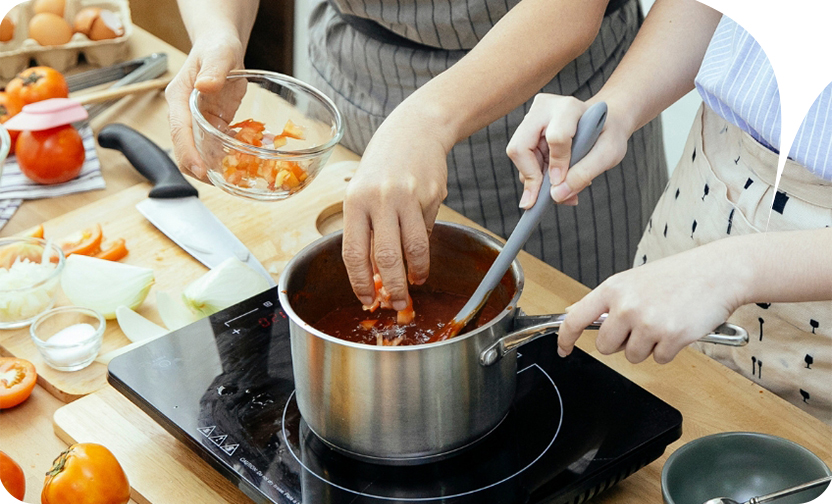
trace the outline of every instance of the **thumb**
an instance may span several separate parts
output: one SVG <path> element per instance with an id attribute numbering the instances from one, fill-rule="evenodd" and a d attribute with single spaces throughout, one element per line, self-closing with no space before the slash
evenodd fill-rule
<path id="1" fill-rule="evenodd" d="M 595 145 L 583 159 L 569 168 L 562 183 L 556 185 L 553 181 L 551 196 L 555 202 L 562 203 L 574 198 L 577 194 L 591 184 L 593 179 L 619 163 L 623 157 L 626 145 L 619 156 L 619 150 L 614 147 L 611 137 L 604 131 L 599 137 Z"/>
<path id="2" fill-rule="evenodd" d="M 215 52 L 210 52 L 203 57 L 195 82 L 194 86 L 198 91 L 206 93 L 212 93 L 221 90 L 225 83 L 226 77 L 231 70 L 239 67 L 238 60 L 229 50 Z"/>

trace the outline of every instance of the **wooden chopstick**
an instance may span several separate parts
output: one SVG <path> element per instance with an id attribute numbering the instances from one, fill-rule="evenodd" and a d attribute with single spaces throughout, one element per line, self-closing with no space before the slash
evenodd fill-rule
<path id="1" fill-rule="evenodd" d="M 132 94 L 139 93 L 161 89 L 167 86 L 173 77 L 163 77 L 159 78 L 130 84 L 116 88 L 110 88 L 98 91 L 82 94 L 78 96 L 72 96 L 73 99 L 84 105 L 102 102 L 121 98 Z"/>

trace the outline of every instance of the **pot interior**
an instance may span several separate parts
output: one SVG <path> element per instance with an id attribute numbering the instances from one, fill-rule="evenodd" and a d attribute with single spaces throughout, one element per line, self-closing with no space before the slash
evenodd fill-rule
<path id="1" fill-rule="evenodd" d="M 359 303 L 351 288 L 341 254 L 342 236 L 340 232 L 326 236 L 303 251 L 286 267 L 284 287 L 292 309 L 304 321 L 312 326 L 337 307 Z M 471 228 L 449 223 L 437 222 L 430 237 L 430 273 L 427 282 L 421 286 L 409 286 L 411 292 L 417 290 L 441 291 L 468 297 L 472 294 L 499 252 L 501 244 L 489 236 Z M 516 259 L 486 303 L 496 312 L 500 313 L 515 300 L 522 288 L 522 272 Z M 471 324 L 484 325 L 487 321 L 475 320 Z"/>

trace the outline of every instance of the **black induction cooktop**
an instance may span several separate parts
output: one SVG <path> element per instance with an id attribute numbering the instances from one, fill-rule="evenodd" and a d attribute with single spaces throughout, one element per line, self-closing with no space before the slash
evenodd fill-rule
<path id="1" fill-rule="evenodd" d="M 577 348 L 566 360 L 557 357 L 554 337 L 542 338 L 523 347 L 518 358 L 517 395 L 508 416 L 492 433 L 463 453 L 435 463 L 405 467 L 385 466 L 356 461 L 330 449 L 310 431 L 299 414 L 295 400 L 287 320 L 273 288 L 240 304 L 171 333 L 112 360 L 108 377 L 111 384 L 258 503 L 373 503 L 507 503 L 581 503 L 661 456 L 667 445 L 681 437 L 681 413 Z"/>

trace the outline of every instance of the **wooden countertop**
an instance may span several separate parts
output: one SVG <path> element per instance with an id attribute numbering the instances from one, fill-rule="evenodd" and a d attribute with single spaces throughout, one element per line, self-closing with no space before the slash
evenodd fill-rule
<path id="1" fill-rule="evenodd" d="M 703 355 L 686 349 L 671 364 L 660 366 L 651 361 L 638 365 L 629 364 L 623 355 L 603 356 L 594 351 L 594 333 L 587 333 L 578 345 L 606 364 L 680 410 L 685 417 L 683 438 L 670 446 L 661 458 L 594 499 L 595 503 L 661 503 L 661 496 L 658 491 L 661 468 L 668 455 L 682 444 L 711 433 L 729 431 L 752 431 L 769 433 L 790 439 L 809 448 L 832 466 L 832 428 Z M 52 417 L 63 404 L 38 385 L 30 399 L 20 406 L 0 413 L 0 446 L 22 466 L 27 476 L 26 502 L 38 503 L 44 474 L 51 466 L 52 461 L 66 445 L 53 432 Z M 44 222 L 123 190 L 144 180 L 131 169 L 125 169 L 126 162 L 118 153 L 102 149 L 99 153 L 108 189 L 52 199 L 25 202 L 0 234 L 6 236 Z M 525 253 L 521 258 L 527 282 L 520 304 L 526 312 L 533 314 L 559 311 L 584 295 L 589 289 Z M 95 130 L 115 120 L 131 125 L 165 148 L 171 147 L 167 117 L 167 106 L 160 91 L 125 99 L 92 122 Z M 168 52 L 170 71 L 175 71 L 184 61 L 184 54 L 136 27 L 131 44 L 131 58 L 155 52 Z M 444 207 L 439 217 L 448 220 L 467 221 Z M 333 161 L 356 158 L 343 149 L 333 155 Z"/>

